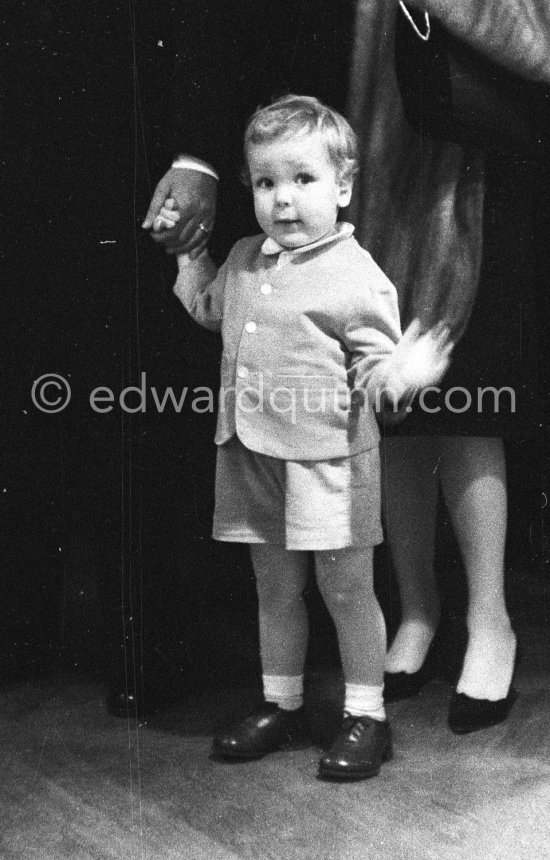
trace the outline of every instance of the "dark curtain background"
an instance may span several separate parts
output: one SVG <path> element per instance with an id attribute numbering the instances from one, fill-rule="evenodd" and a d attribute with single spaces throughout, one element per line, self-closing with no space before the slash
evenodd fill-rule
<path id="1" fill-rule="evenodd" d="M 253 581 L 244 549 L 217 545 L 208 539 L 213 500 L 214 414 L 184 409 L 156 410 L 149 389 L 217 387 L 219 342 L 188 320 L 171 293 L 175 265 L 139 228 L 154 186 L 178 150 L 211 158 L 222 173 L 220 215 L 212 247 L 220 259 L 237 236 L 254 229 L 245 190 L 239 184 L 240 136 L 245 117 L 261 102 L 288 89 L 314 93 L 343 109 L 353 3 L 324 0 L 190 3 L 185 0 L 95 0 L 90 4 L 59 0 L 7 0 L 2 13 L 5 37 L 1 75 L 4 106 L 2 253 L 3 286 L 2 389 L 2 596 L 0 602 L 0 673 L 5 681 L 57 669 L 93 670 L 109 678 L 145 667 L 160 687 L 178 677 L 183 688 L 233 664 L 236 651 L 246 671 L 256 671 Z M 527 603 L 547 568 L 542 511 L 546 456 L 542 437 L 513 443 L 510 556 L 522 560 L 520 589 Z M 71 404 L 56 414 L 44 414 L 32 402 L 31 389 L 37 377 L 59 373 L 71 385 Z M 146 409 L 130 413 L 118 407 L 117 396 L 128 386 L 140 387 L 145 373 Z M 113 410 L 100 414 L 90 408 L 89 394 L 100 385 L 114 392 Z M 387 558 L 380 552 L 380 589 L 390 608 L 395 602 Z M 317 645 L 320 655 L 331 652 L 326 628 Z M 125 403 L 139 407 L 141 395 L 134 391 Z"/>

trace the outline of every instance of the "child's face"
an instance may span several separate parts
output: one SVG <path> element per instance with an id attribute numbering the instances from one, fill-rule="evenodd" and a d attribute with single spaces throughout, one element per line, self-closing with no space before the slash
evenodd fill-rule
<path id="1" fill-rule="evenodd" d="M 264 143 L 250 145 L 247 155 L 253 193 L 256 218 L 263 231 L 285 248 L 293 249 L 309 244 L 333 232 L 337 219 L 338 209 L 348 205 L 351 197 L 352 182 L 339 178 L 319 132 L 303 134 Z"/>

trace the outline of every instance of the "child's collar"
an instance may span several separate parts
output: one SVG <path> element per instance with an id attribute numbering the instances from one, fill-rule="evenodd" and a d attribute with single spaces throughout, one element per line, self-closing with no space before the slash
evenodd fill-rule
<path id="1" fill-rule="evenodd" d="M 346 222 L 337 222 L 335 232 L 316 241 L 310 244 L 299 247 L 295 249 L 289 249 L 282 246 L 275 240 L 268 236 L 263 243 L 261 249 L 264 255 L 274 255 L 283 252 L 290 255 L 296 255 L 322 246 L 343 239 L 351 237 L 354 231 L 354 226 Z"/>

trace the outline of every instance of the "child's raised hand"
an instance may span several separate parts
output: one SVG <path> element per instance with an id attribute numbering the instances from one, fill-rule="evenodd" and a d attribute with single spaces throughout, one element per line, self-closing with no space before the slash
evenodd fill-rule
<path id="1" fill-rule="evenodd" d="M 420 320 L 416 319 L 409 326 L 398 343 L 392 357 L 394 369 L 404 386 L 408 389 L 420 389 L 439 382 L 448 368 L 454 343 L 450 339 L 450 330 L 443 322 L 426 331 L 422 331 Z"/>
<path id="2" fill-rule="evenodd" d="M 153 232 L 159 232 L 164 229 L 172 229 L 180 219 L 180 215 L 176 208 L 176 201 L 172 198 L 167 198 L 164 203 L 154 221 L 152 227 Z"/>

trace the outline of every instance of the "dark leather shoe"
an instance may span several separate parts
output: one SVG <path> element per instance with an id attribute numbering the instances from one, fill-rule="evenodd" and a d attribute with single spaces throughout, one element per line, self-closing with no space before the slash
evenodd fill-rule
<path id="1" fill-rule="evenodd" d="M 494 726 L 506 720 L 517 697 L 517 693 L 512 687 L 505 698 L 495 701 L 472 698 L 465 694 L 454 692 L 449 706 L 448 725 L 455 734 L 465 734 Z"/>
<path id="2" fill-rule="evenodd" d="M 382 763 L 392 758 L 392 740 L 389 722 L 373 720 L 369 717 L 345 715 L 342 726 L 330 751 L 321 759 L 319 767 L 319 777 L 328 779 L 345 780 L 364 779 L 378 775 Z"/>
<path id="3" fill-rule="evenodd" d="M 106 702 L 106 707 L 109 714 L 113 716 L 124 718 L 141 718 L 144 714 L 144 710 L 135 693 L 129 690 L 120 689 L 114 686 L 110 686 L 107 693 Z"/>
<path id="4" fill-rule="evenodd" d="M 248 759 L 260 758 L 269 753 L 284 749 L 300 749 L 310 745 L 309 736 L 303 708 L 293 711 L 282 710 L 274 703 L 264 703 L 264 705 L 243 721 L 227 731 L 218 733 L 213 740 L 213 752 L 215 756 Z"/>

